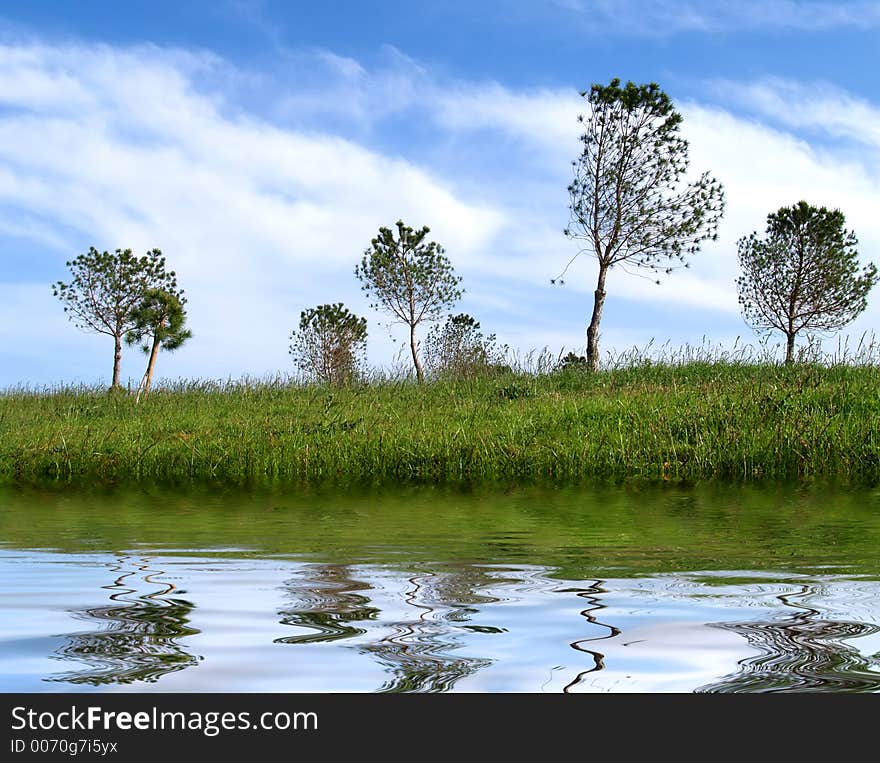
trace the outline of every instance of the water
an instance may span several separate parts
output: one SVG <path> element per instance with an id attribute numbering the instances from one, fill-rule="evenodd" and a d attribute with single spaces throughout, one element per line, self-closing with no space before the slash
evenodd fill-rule
<path id="1" fill-rule="evenodd" d="M 465 492 L 422 488 L 367 492 L 119 492 L 0 491 L 0 690 L 9 691 L 309 691 L 634 692 L 879 691 L 880 681 L 880 494 L 811 489 L 523 489 Z"/>

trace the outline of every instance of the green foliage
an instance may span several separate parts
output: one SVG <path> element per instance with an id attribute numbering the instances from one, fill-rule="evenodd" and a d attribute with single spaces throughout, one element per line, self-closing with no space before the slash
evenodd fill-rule
<path id="1" fill-rule="evenodd" d="M 186 314 L 184 309 L 185 299 L 182 291 L 170 291 L 162 289 L 148 289 L 140 302 L 133 308 L 130 317 L 134 327 L 126 333 L 126 342 L 130 345 L 143 342 L 142 349 L 148 356 L 148 364 L 142 381 L 138 388 L 137 402 L 142 394 L 148 394 L 151 387 L 157 356 L 160 349 L 168 351 L 176 350 L 192 336 L 191 331 L 185 328 Z"/>
<path id="2" fill-rule="evenodd" d="M 446 307 L 461 298 L 462 290 L 458 288 L 461 278 L 455 275 L 453 267 L 439 244 L 425 240 L 430 230 L 427 226 L 416 232 L 399 220 L 396 224 L 398 236 L 395 240 L 393 230 L 381 226 L 378 237 L 371 240 L 371 247 L 366 250 L 361 262 L 355 269 L 355 275 L 362 283 L 362 288 L 373 301 L 370 307 L 388 312 L 398 320 L 409 325 L 439 319 Z"/>
<path id="3" fill-rule="evenodd" d="M 182 290 L 175 292 L 159 289 L 149 289 L 143 296 L 139 304 L 135 306 L 130 315 L 133 328 L 128 331 L 125 338 L 127 344 L 132 345 L 140 343 L 143 352 L 149 355 L 154 344 L 167 351 L 174 351 L 192 337 L 192 332 L 185 327 L 186 315 L 184 307 L 186 301 Z"/>
<path id="4" fill-rule="evenodd" d="M 445 311 L 461 297 L 462 291 L 459 287 L 461 280 L 440 245 L 425 239 L 430 230 L 427 226 L 415 231 L 399 220 L 396 224 L 397 239 L 391 229 L 382 226 L 353 272 L 361 282 L 363 290 L 371 300 L 371 307 L 389 313 L 394 321 L 406 324 L 410 329 L 410 343 L 414 366 L 420 383 L 425 377 L 418 355 L 415 330 L 420 323 L 438 320 Z"/>
<path id="5" fill-rule="evenodd" d="M 588 359 L 584 356 L 580 356 L 575 353 L 570 351 L 559 362 L 557 369 L 562 372 L 575 372 L 588 370 Z"/>
<path id="6" fill-rule="evenodd" d="M 499 398 L 503 400 L 518 400 L 535 397 L 535 393 L 531 385 L 524 383 L 520 380 L 514 380 L 496 387 L 496 393 Z"/>
<path id="7" fill-rule="evenodd" d="M 299 328 L 291 334 L 290 352 L 298 368 L 308 376 L 322 383 L 338 386 L 347 384 L 357 379 L 366 349 L 367 329 L 367 320 L 353 314 L 340 303 L 320 305 L 301 312 Z"/>
<path id="8" fill-rule="evenodd" d="M 607 86 L 596 84 L 581 95 L 588 99 L 591 114 L 578 120 L 585 125 L 580 156 L 573 162 L 574 178 L 569 187 L 571 221 L 565 235 L 586 241 L 588 249 L 606 268 L 625 262 L 642 268 L 670 270 L 669 260 L 685 261 L 686 256 L 697 252 L 703 240 L 717 238 L 717 226 L 724 209 L 723 187 L 705 171 L 696 181 L 682 186 L 681 181 L 689 166 L 689 143 L 679 134 L 682 118 L 667 95 L 654 83 L 639 86 L 629 81 L 623 88 L 617 78 Z"/>
<path id="9" fill-rule="evenodd" d="M 91 246 L 88 253 L 79 255 L 73 260 L 66 263 L 72 277 L 69 283 L 58 281 L 53 286 L 53 294 L 60 299 L 70 320 L 81 330 L 105 334 L 114 337 L 115 347 L 112 387 L 117 387 L 119 383 L 122 338 L 128 332 L 136 328 L 132 313 L 150 289 L 156 289 L 175 294 L 177 285 L 174 271 L 166 271 L 165 260 L 159 249 L 153 249 L 143 256 L 135 256 L 130 249 L 100 252 Z"/>
<path id="10" fill-rule="evenodd" d="M 448 317 L 444 324 L 436 327 L 429 333 L 425 343 L 426 366 L 430 374 L 436 377 L 465 378 L 489 374 L 503 368 L 507 346 L 497 346 L 495 333 L 485 336 L 480 330 L 481 324 L 469 315 L 463 313 Z"/>
<path id="11" fill-rule="evenodd" d="M 784 207 L 768 216 L 766 236 L 760 239 L 755 232 L 738 240 L 738 259 L 743 273 L 737 280 L 740 304 L 746 321 L 758 331 L 780 330 L 788 337 L 786 361 L 792 363 L 795 337 L 801 330 L 810 333 L 835 331 L 850 322 L 865 309 L 869 292 L 878 279 L 876 268 L 871 262 L 859 273 L 857 239 L 854 233 L 846 229 L 843 212 L 813 206 L 802 201 L 790 207 Z"/>
<path id="12" fill-rule="evenodd" d="M 568 188 L 570 219 L 564 235 L 585 243 L 554 282 L 564 283 L 563 278 L 572 262 L 585 252 L 596 257 L 599 268 L 593 311 L 587 333 L 587 357 L 590 368 L 596 371 L 599 359 L 599 328 L 605 296 L 606 274 L 615 266 L 670 272 L 678 265 L 687 266 L 687 257 L 698 252 L 703 240 L 717 238 L 717 227 L 724 210 L 725 200 L 722 185 L 705 172 L 691 184 L 683 181 L 689 165 L 689 146 L 680 133 L 682 119 L 669 98 L 655 83 L 639 85 L 629 82 L 624 86 L 615 78 L 607 85 L 595 84 L 581 95 L 588 100 L 590 115 L 578 117 L 584 128 L 581 153 L 572 163 L 574 176 Z"/>

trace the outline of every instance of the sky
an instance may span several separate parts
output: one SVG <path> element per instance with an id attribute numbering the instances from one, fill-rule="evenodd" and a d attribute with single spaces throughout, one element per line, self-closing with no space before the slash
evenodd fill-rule
<path id="1" fill-rule="evenodd" d="M 452 310 L 470 313 L 523 359 L 532 351 L 583 351 L 596 274 L 596 262 L 583 255 L 572 265 L 562 286 L 550 284 L 579 248 L 561 233 L 568 223 L 568 188 L 585 102 L 578 92 L 613 78 L 660 84 L 681 112 L 694 175 L 707 170 L 724 184 L 728 207 L 717 238 L 661 283 L 616 269 L 609 274 L 600 348 L 610 358 L 632 347 L 756 343 L 736 304 L 736 239 L 765 227 L 767 213 L 800 200 L 841 209 L 858 237 L 862 262 L 880 262 L 880 80 L 877 76 L 880 0 L 744 0 L 738 3 L 678 0 L 516 0 L 322 3 L 245 0 L 57 3 L 46 0 L 5 0 L 0 7 L 0 387 L 107 383 L 112 369 L 113 339 L 76 330 L 52 294 L 51 283 L 68 278 L 66 262 L 89 249 L 162 249 L 186 292 L 192 341 L 158 361 L 159 377 L 214 379 L 268 376 L 295 371 L 287 348 L 302 309 L 338 300 L 369 321 L 368 360 L 377 367 L 401 367 L 404 329 L 370 308 L 352 271 L 378 229 L 401 218 L 413 227 L 429 226 L 463 280 L 464 296 Z M 880 330 L 880 291 L 844 333 L 854 345 L 862 334 Z M 134 347 L 123 356 L 123 378 L 138 384 L 145 360 Z"/>

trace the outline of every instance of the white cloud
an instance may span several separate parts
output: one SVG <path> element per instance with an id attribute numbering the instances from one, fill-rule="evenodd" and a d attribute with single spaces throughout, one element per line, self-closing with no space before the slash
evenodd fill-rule
<path id="1" fill-rule="evenodd" d="M 360 299 L 352 268 L 380 224 L 390 225 L 400 216 L 416 225 L 429 220 L 439 239 L 460 257 L 484 247 L 502 223 L 503 215 L 491 206 L 462 199 L 451 186 L 410 162 L 378 153 L 337 137 L 283 130 L 254 118 L 223 116 L 219 102 L 195 90 L 190 69 L 202 60 L 149 47 L 125 50 L 38 46 L 21 49 L 0 49 L 0 82 L 14 78 L 41 83 L 46 92 L 75 92 L 76 98 L 34 98 L 24 86 L 7 85 L 0 93 L 0 103 L 7 109 L 0 117 L 0 202 L 8 219 L 10 209 L 21 216 L 14 233 L 56 246 L 49 256 L 63 279 L 63 261 L 92 244 L 102 248 L 163 248 L 188 293 L 192 327 L 197 338 L 185 352 L 162 362 L 166 369 L 206 376 L 268 371 L 286 365 L 287 334 L 302 308 L 319 301 Z M 43 323 L 48 334 L 56 329 L 54 318 Z M 0 320 L 12 316 L 7 305 Z"/>
<path id="2" fill-rule="evenodd" d="M 738 238 L 753 230 L 763 231 L 768 213 L 803 199 L 814 204 L 840 208 L 845 212 L 849 225 L 859 233 L 866 257 L 874 256 L 880 246 L 880 223 L 875 215 L 880 202 L 880 177 L 871 175 L 864 164 L 858 162 L 846 152 L 813 145 L 784 131 L 716 109 L 688 104 L 683 109 L 688 133 L 692 146 L 692 160 L 696 166 L 708 166 L 725 182 L 728 198 L 728 210 L 720 230 L 721 248 L 729 250 Z M 716 278 L 734 275 L 734 271 L 715 256 L 705 260 L 705 272 Z"/>
<path id="3" fill-rule="evenodd" d="M 282 89 L 282 94 L 275 93 L 278 102 L 274 109 L 278 116 L 297 125 L 336 119 L 339 128 L 369 130 L 382 121 L 413 109 L 423 114 L 422 105 L 431 99 L 433 83 L 424 67 L 392 45 L 383 45 L 380 51 L 379 64 L 373 69 L 367 70 L 360 62 L 324 49 L 297 51 L 285 50 L 286 74 L 296 86 L 284 92 L 285 82 L 273 82 L 273 87 Z"/>
<path id="4" fill-rule="evenodd" d="M 860 237 L 863 260 L 880 260 L 880 221 L 875 214 L 880 205 L 880 179 L 866 151 L 852 151 L 839 140 L 813 140 L 801 133 L 802 128 L 823 129 L 824 135 L 874 146 L 878 109 L 869 103 L 826 88 L 775 81 L 773 91 L 775 100 L 767 106 L 767 86 L 741 86 L 736 102 L 747 114 L 737 114 L 716 106 L 683 101 L 684 132 L 691 144 L 691 169 L 696 172 L 708 170 L 725 184 L 728 208 L 716 242 L 706 244 L 700 254 L 692 258 L 690 270 L 679 270 L 662 279 L 662 286 L 616 269 L 608 280 L 609 300 L 627 299 L 632 307 L 640 304 L 671 312 L 667 325 L 645 322 L 621 344 L 622 334 L 609 324 L 602 327 L 609 346 L 644 346 L 652 338 L 662 342 L 671 334 L 680 341 L 699 341 L 707 326 L 719 327 L 724 336 L 750 335 L 740 318 L 735 287 L 737 238 L 764 228 L 767 214 L 804 198 L 815 204 L 841 208 Z M 519 93 L 491 84 L 448 91 L 439 101 L 439 119 L 450 129 L 513 134 L 524 144 L 520 163 L 529 166 L 528 197 L 522 199 L 522 185 L 496 191 L 515 212 L 508 215 L 511 222 L 500 238 L 506 251 L 502 271 L 515 279 L 538 286 L 560 271 L 577 247 L 560 236 L 566 200 L 559 192 L 567 181 L 565 157 L 573 157 L 572 140 L 576 133 L 574 118 L 584 104 L 575 94 L 559 91 Z M 594 289 L 595 265 L 587 254 L 569 268 L 563 293 L 557 292 L 559 318 L 579 315 L 578 334 L 582 333 L 585 309 Z M 880 310 L 873 304 L 851 328 L 853 335 L 877 326 Z M 528 162 L 535 150 L 547 161 L 556 158 L 556 171 L 541 171 Z M 519 326 L 516 337 L 544 345 L 535 332 Z M 674 327 L 677 316 L 692 316 L 692 331 Z M 575 332 L 546 330 L 569 346 Z M 494 265 L 489 255 L 481 264 L 488 274 Z M 784 114 L 785 118 L 769 120 L 773 114 Z"/>
<path id="5" fill-rule="evenodd" d="M 451 130 L 485 130 L 500 131 L 533 144 L 564 153 L 566 159 L 572 158 L 577 145 L 577 132 L 574 119 L 579 111 L 584 111 L 587 104 L 582 102 L 574 92 L 551 90 L 531 90 L 523 92 L 513 92 L 497 83 L 492 82 L 480 85 L 460 86 L 440 89 L 433 95 L 433 118 L 442 126 Z"/>
<path id="6" fill-rule="evenodd" d="M 30 241 L 41 272 L 53 270 L 44 287 L 25 273 L 2 285 L 8 298 L 0 300 L 0 324 L 8 327 L 0 347 L 0 385 L 20 380 L 19 365 L 52 380 L 63 351 L 55 337 L 74 334 L 48 290 L 48 282 L 64 276 L 63 262 L 88 247 L 163 248 L 187 292 L 195 340 L 181 352 L 161 360 L 160 375 L 223 376 L 288 369 L 287 338 L 300 310 L 318 302 L 343 300 L 357 311 L 368 312 L 351 271 L 376 229 L 401 217 L 414 225 L 428 224 L 464 277 L 469 291 L 459 309 L 474 311 L 486 330 L 523 349 L 580 345 L 596 276 L 588 256 L 573 265 L 561 290 L 549 285 L 577 248 L 564 237 L 570 162 L 577 152 L 577 114 L 586 105 L 576 92 L 558 89 L 513 90 L 495 82 L 444 82 L 390 49 L 389 76 L 327 52 L 315 53 L 326 78 L 326 101 L 337 105 L 339 88 L 357 88 L 361 100 L 354 113 L 370 130 L 416 119 L 428 130 L 417 145 L 394 156 L 326 127 L 295 128 L 241 110 L 226 85 L 247 79 L 213 56 L 145 47 L 123 49 L 25 44 L 0 48 L 0 236 Z M 617 270 L 609 276 L 607 314 L 627 323 L 603 325 L 604 348 L 643 346 L 650 340 L 697 341 L 708 330 L 725 337 L 747 333 L 738 314 L 735 290 L 737 237 L 763 228 L 767 213 L 802 199 L 843 209 L 867 260 L 880 250 L 880 180 L 868 153 L 850 150 L 849 144 L 876 147 L 876 106 L 840 91 L 768 81 L 750 84 L 720 83 L 718 92 L 734 96 L 739 113 L 703 103 L 681 102 L 694 170 L 708 169 L 724 183 L 729 203 L 718 241 L 692 260 L 692 269 L 673 273 L 660 286 Z M 70 376 L 90 379 L 110 369 L 103 338 L 69 336 L 78 358 L 68 366 Z M 386 363 L 394 353 L 370 312 L 372 359 Z M 311 81 L 305 101 L 295 88 L 286 106 L 315 116 Z M 853 327 L 854 333 L 875 326 L 880 313 L 874 306 Z M 380 118 L 372 106 L 392 90 L 399 98 Z M 125 373 L 139 377 L 142 360 L 129 352 Z M 32 297 L 26 337 L 8 329 L 20 323 Z M 407 95 L 418 86 L 422 99 Z"/>
<path id="7" fill-rule="evenodd" d="M 880 151 L 880 107 L 865 100 L 854 96 L 828 83 L 800 83 L 777 78 L 768 78 L 754 83 L 717 82 L 716 87 L 720 95 L 733 99 L 738 104 L 763 118 L 783 126 L 800 130 L 805 129 L 821 134 L 854 142 L 863 150 L 867 147 Z"/>
<path id="8" fill-rule="evenodd" d="M 685 32 L 705 32 L 753 30 L 769 31 L 784 30 L 815 31 L 841 27 L 868 29 L 880 26 L 880 4 L 875 0 L 739 0 L 735 3 L 728 0 L 552 0 L 553 4 L 565 11 L 574 12 L 592 27 L 650 36 L 666 35 Z"/>

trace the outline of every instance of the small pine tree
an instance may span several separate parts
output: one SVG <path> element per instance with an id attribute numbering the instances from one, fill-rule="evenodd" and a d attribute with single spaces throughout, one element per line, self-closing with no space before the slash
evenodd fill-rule
<path id="1" fill-rule="evenodd" d="M 154 372 L 156 360 L 159 350 L 174 351 L 192 337 L 192 332 L 185 327 L 186 317 L 184 306 L 186 302 L 182 291 L 174 292 L 157 289 L 149 289 L 130 315 L 134 326 L 126 335 L 126 343 L 131 345 L 143 342 L 141 348 L 148 357 L 147 368 L 139 386 L 136 401 L 140 400 L 141 394 L 145 395 L 149 394 Z"/>
<path id="2" fill-rule="evenodd" d="M 794 362 L 795 339 L 799 332 L 822 333 L 837 330 L 850 322 L 866 308 L 868 292 L 878 280 L 876 267 L 871 262 L 859 273 L 856 235 L 845 228 L 845 219 L 842 212 L 801 202 L 768 215 L 765 239 L 754 233 L 738 241 L 738 258 L 743 273 L 737 280 L 739 299 L 745 320 L 758 332 L 778 330 L 786 335 L 786 364 Z"/>
<path id="3" fill-rule="evenodd" d="M 69 283 L 58 281 L 53 286 L 53 294 L 60 299 L 70 320 L 81 330 L 109 335 L 114 338 L 114 358 L 111 388 L 119 388 L 123 336 L 136 327 L 131 314 L 150 289 L 157 289 L 174 293 L 177 285 L 174 271 L 166 271 L 164 258 L 157 248 L 140 257 L 135 256 L 130 249 L 100 252 L 92 246 L 88 253 L 79 255 L 73 260 L 66 263 L 73 277 Z"/>
<path id="4" fill-rule="evenodd" d="M 392 230 L 385 227 L 379 228 L 379 236 L 373 239 L 360 264 L 355 268 L 355 275 L 362 283 L 362 288 L 372 300 L 371 307 L 383 310 L 409 327 L 411 355 L 419 384 L 424 381 L 424 370 L 419 357 L 416 330 L 420 323 L 439 319 L 445 310 L 461 297 L 460 280 L 442 247 L 434 241 L 425 241 L 430 228 L 424 227 L 417 232 L 400 221 L 396 223 L 398 235 L 396 239 Z"/>
<path id="5" fill-rule="evenodd" d="M 585 129 L 581 137 L 582 151 L 573 163 L 574 177 L 568 188 L 570 199 L 570 223 L 564 234 L 585 244 L 569 263 L 585 252 L 594 255 L 598 263 L 598 275 L 591 318 L 587 330 L 587 361 L 591 370 L 599 369 L 599 328 L 606 296 L 605 286 L 608 273 L 613 268 L 670 272 L 676 262 L 687 267 L 687 257 L 698 252 L 702 241 L 716 238 L 717 226 L 725 207 L 723 187 L 707 173 L 687 185 L 682 181 L 689 166 L 689 144 L 680 134 L 682 119 L 668 95 L 654 83 L 639 86 L 629 81 L 624 87 L 616 77 L 607 86 L 596 84 L 581 94 L 589 102 L 590 115 L 577 117 Z M 553 282 L 561 282 L 568 266 Z"/>
<path id="6" fill-rule="evenodd" d="M 308 376 L 328 385 L 341 386 L 355 381 L 360 372 L 366 348 L 367 322 L 365 318 L 359 317 L 347 310 L 342 303 L 321 305 L 302 311 L 298 330 L 292 331 L 289 351 L 299 369 Z"/>

